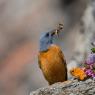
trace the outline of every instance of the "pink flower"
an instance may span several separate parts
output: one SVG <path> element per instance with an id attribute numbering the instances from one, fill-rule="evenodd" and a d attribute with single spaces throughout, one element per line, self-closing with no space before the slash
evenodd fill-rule
<path id="1" fill-rule="evenodd" d="M 93 72 L 91 76 L 93 78 L 95 78 L 95 74 Z"/>

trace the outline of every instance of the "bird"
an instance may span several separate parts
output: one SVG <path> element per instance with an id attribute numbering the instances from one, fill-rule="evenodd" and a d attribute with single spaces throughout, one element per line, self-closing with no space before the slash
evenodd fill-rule
<path id="1" fill-rule="evenodd" d="M 48 82 L 49 85 L 51 85 L 57 82 L 63 82 L 67 80 L 67 67 L 65 57 L 60 47 L 53 42 L 54 38 L 58 38 L 55 36 L 58 36 L 60 32 L 63 28 L 63 24 L 58 24 L 60 25 L 56 28 L 58 29 L 54 29 L 50 31 L 43 34 L 40 39 L 40 47 L 38 55 L 38 62 L 39 66 L 42 71 L 43 74 L 45 78 Z"/>

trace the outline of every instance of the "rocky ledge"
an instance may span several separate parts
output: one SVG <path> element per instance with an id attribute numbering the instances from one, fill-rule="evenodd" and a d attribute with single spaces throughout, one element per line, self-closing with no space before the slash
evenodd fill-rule
<path id="1" fill-rule="evenodd" d="M 95 95 L 95 80 L 93 79 L 88 79 L 84 81 L 72 80 L 61 83 L 60 82 L 58 83 L 53 84 L 53 85 L 41 88 L 40 88 L 37 90 L 30 93 L 30 95 Z"/>

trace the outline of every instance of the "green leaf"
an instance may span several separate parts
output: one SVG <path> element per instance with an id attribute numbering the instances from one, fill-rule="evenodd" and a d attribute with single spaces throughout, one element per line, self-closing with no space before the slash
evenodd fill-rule
<path id="1" fill-rule="evenodd" d="M 95 48 L 92 48 L 91 50 L 94 54 L 95 52 Z"/>

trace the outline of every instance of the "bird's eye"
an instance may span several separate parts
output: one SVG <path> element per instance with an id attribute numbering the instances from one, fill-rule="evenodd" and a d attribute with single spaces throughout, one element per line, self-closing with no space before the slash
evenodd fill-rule
<path id="1" fill-rule="evenodd" d="M 49 35 L 49 33 L 47 33 L 46 36 L 47 38 Z"/>

